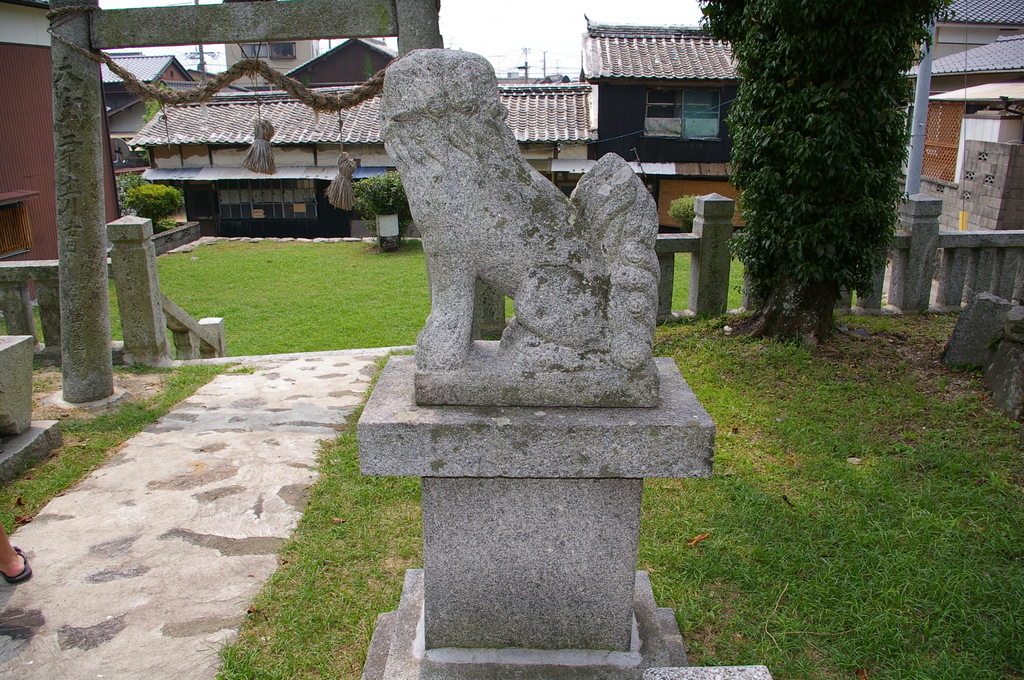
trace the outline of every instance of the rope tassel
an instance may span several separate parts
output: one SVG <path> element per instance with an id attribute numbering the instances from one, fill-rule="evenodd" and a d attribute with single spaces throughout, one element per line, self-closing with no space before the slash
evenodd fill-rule
<path id="1" fill-rule="evenodd" d="M 243 167 L 255 173 L 270 175 L 276 174 L 276 166 L 274 158 L 273 148 L 270 142 L 275 133 L 274 125 L 268 120 L 258 117 L 254 125 L 254 141 L 250 147 L 242 163 Z"/>
<path id="2" fill-rule="evenodd" d="M 342 210 L 351 211 L 354 206 L 354 194 L 352 186 L 352 176 L 356 170 L 357 164 L 346 152 L 342 151 L 339 156 L 338 163 L 338 173 L 325 191 L 325 196 L 331 205 Z"/>

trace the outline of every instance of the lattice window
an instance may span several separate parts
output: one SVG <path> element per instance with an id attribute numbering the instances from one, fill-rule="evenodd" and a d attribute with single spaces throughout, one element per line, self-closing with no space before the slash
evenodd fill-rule
<path id="1" fill-rule="evenodd" d="M 930 102 L 928 114 L 925 137 L 924 160 L 921 175 L 950 182 L 954 181 L 964 107 L 963 102 L 940 102 Z"/>
<path id="2" fill-rule="evenodd" d="M 21 203 L 6 205 L 0 205 L 0 256 L 30 249 L 32 245 L 31 231 L 27 206 Z"/>

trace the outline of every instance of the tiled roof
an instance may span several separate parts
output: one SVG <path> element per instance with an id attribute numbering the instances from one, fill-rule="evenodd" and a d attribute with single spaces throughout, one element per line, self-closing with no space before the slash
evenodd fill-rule
<path id="1" fill-rule="evenodd" d="M 932 75 L 941 75 L 963 73 L 1013 71 L 1024 70 L 1024 34 L 1020 35 L 999 37 L 995 42 L 934 60 L 932 67 Z M 917 66 L 909 71 L 912 76 L 917 75 Z"/>
<path id="2" fill-rule="evenodd" d="M 737 80 L 736 68 L 729 43 L 712 38 L 708 33 L 692 27 L 670 26 L 617 26 L 588 23 L 588 32 L 584 37 L 584 74 L 589 79 L 612 78 Z"/>
<path id="3" fill-rule="evenodd" d="M 161 81 L 162 84 L 171 90 L 180 91 L 192 89 L 199 87 L 202 83 L 193 81 Z"/>
<path id="4" fill-rule="evenodd" d="M 501 88 L 501 101 L 509 110 L 507 122 L 520 142 L 534 141 L 543 142 L 568 141 L 585 141 L 593 138 L 590 126 L 590 97 L 591 87 L 587 85 L 557 85 L 553 86 L 511 86 Z"/>
<path id="5" fill-rule="evenodd" d="M 1024 24 L 1024 3 L 1020 0 L 954 0 L 947 9 L 948 13 L 947 21 L 957 23 L 1016 25 Z"/>
<path id="6" fill-rule="evenodd" d="M 138 132 L 131 144 L 145 146 L 168 144 L 250 144 L 253 140 L 252 127 L 257 114 L 257 107 L 252 93 L 220 95 L 205 106 L 193 105 L 166 108 L 166 124 L 162 115 L 157 115 Z M 520 142 L 582 141 L 593 139 L 589 124 L 590 86 L 556 86 L 508 87 L 501 89 L 501 99 L 510 112 L 507 122 Z M 259 94 L 261 114 L 274 124 L 274 144 L 343 143 L 349 144 L 380 143 L 379 98 L 370 99 L 353 108 L 341 112 L 342 124 L 340 131 L 337 114 L 322 114 L 318 118 L 311 109 L 281 93 L 263 93 Z M 338 92 L 351 88 L 317 88 L 321 92 Z"/>
<path id="7" fill-rule="evenodd" d="M 149 56 L 120 56 L 110 55 L 117 64 L 131 72 L 138 79 L 145 82 L 151 81 L 159 77 L 175 57 L 171 55 Z M 106 65 L 101 64 L 102 83 L 113 83 L 122 81 L 121 77 L 113 73 Z"/>

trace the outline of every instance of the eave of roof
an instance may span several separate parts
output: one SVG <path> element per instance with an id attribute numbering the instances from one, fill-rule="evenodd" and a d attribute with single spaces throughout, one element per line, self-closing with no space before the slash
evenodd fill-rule
<path id="1" fill-rule="evenodd" d="M 932 62 L 932 76 L 968 73 L 995 73 L 1024 70 L 1024 34 L 1011 36 L 1000 36 L 995 42 L 946 56 Z M 909 72 L 910 77 L 916 77 L 919 69 L 916 65 Z"/>
<path id="2" fill-rule="evenodd" d="M 0 3 L 7 4 L 29 7 L 44 10 L 50 10 L 50 3 L 45 0 L 41 1 L 29 0 L 0 0 Z"/>
<path id="3" fill-rule="evenodd" d="M 734 81 L 739 79 L 729 43 L 715 39 L 708 33 L 693 27 L 681 26 L 624 26 L 588 23 L 588 31 L 584 38 L 584 76 L 591 81 L 622 79 L 665 80 L 697 80 Z"/>
<path id="4" fill-rule="evenodd" d="M 946 10 L 946 15 L 941 23 L 1010 26 L 1024 25 L 1024 4 L 1017 0 L 954 0 Z"/>
<path id="5" fill-rule="evenodd" d="M 149 82 L 159 78 L 168 67 L 173 63 L 188 77 L 188 72 L 177 60 L 174 55 L 128 55 L 120 56 L 116 54 L 109 54 L 118 65 L 128 70 L 138 79 Z M 121 78 L 108 68 L 105 64 L 101 64 L 101 75 L 103 83 L 113 83 L 122 82 Z"/>

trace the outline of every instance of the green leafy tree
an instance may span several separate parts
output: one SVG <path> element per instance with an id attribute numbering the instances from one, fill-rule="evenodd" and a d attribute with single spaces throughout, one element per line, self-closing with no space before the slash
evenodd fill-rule
<path id="1" fill-rule="evenodd" d="M 158 184 L 145 184 L 127 189 L 124 206 L 135 212 L 137 216 L 152 219 L 155 232 L 163 231 L 170 227 L 175 226 L 173 222 L 167 219 L 178 212 L 183 207 L 183 199 L 181 191 L 171 186 Z"/>
<path id="2" fill-rule="evenodd" d="M 906 107 L 911 95 L 910 82 L 903 72 L 913 65 L 920 43 L 928 36 L 924 26 L 944 7 L 945 0 L 701 0 L 706 24 L 716 37 L 730 41 L 742 81 L 728 119 L 733 140 L 732 181 L 743 191 L 742 210 L 747 223 L 734 248 L 750 276 L 755 297 L 765 302 L 739 332 L 775 337 L 801 337 L 814 344 L 831 334 L 834 305 L 843 287 L 868 292 L 873 272 L 883 264 L 883 249 L 891 243 L 901 197 L 898 179 L 906 153 Z"/>
<path id="3" fill-rule="evenodd" d="M 355 198 L 355 209 L 361 212 L 366 220 L 366 227 L 371 233 L 376 234 L 376 217 L 379 215 L 398 214 L 400 233 L 406 235 L 412 220 L 410 207 L 398 172 L 390 171 L 354 182 L 353 191 Z"/>

